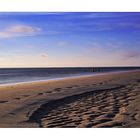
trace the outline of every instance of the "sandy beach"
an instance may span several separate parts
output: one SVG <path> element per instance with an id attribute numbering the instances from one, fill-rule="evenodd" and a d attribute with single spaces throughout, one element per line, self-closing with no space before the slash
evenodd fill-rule
<path id="1" fill-rule="evenodd" d="M 135 71 L 124 72 L 114 73 L 110 73 L 101 75 L 93 76 L 88 76 L 56 80 L 37 82 L 28 83 L 24 83 L 13 85 L 0 86 L 0 127 L 21 127 L 25 128 L 32 127 L 55 127 L 59 128 L 64 127 L 64 128 L 71 127 L 80 127 L 78 128 L 93 127 L 97 128 L 100 127 L 140 127 L 140 71 Z"/>

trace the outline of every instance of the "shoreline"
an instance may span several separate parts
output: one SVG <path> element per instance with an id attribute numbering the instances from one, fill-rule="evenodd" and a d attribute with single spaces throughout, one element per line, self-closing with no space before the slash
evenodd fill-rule
<path id="1" fill-rule="evenodd" d="M 93 76 L 88 76 L 72 78 L 57 80 L 41 82 L 21 84 L 9 86 L 0 87 L 0 127 L 21 127 L 25 128 L 32 127 L 105 127 L 140 127 L 139 121 L 140 119 L 140 112 L 139 108 L 140 96 L 139 94 L 140 90 L 140 70 L 135 71 L 111 73 L 101 75 Z"/>
<path id="2" fill-rule="evenodd" d="M 105 75 L 112 74 L 117 74 L 121 73 L 134 72 L 140 71 L 140 70 L 124 70 L 126 71 L 122 70 L 124 71 L 118 71 L 104 72 L 99 72 L 91 74 L 80 74 L 82 75 L 78 74 L 80 75 L 70 76 L 59 78 L 52 78 L 44 80 L 37 80 L 22 82 L 18 82 L 12 83 L 0 84 L 0 87 L 11 86 L 21 85 L 26 84 L 42 83 L 53 82 L 61 80 L 65 80 L 79 78 L 89 77 L 93 77 Z"/>

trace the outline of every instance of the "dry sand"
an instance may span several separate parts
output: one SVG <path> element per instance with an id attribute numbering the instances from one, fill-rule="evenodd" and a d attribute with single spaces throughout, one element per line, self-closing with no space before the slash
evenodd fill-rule
<path id="1" fill-rule="evenodd" d="M 140 71 L 129 71 L 131 72 L 112 73 L 104 75 L 82 77 L 76 78 L 71 78 L 63 80 L 55 80 L 44 82 L 27 83 L 14 85 L 4 86 L 0 86 L 0 127 L 58 127 L 56 128 L 63 127 L 122 127 L 140 127 Z"/>

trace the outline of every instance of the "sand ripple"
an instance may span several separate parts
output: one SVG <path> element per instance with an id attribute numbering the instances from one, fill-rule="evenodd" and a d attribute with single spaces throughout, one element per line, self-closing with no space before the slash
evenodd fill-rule
<path id="1" fill-rule="evenodd" d="M 72 127 L 123 127 L 127 126 L 128 120 L 126 119 L 129 115 L 129 119 L 132 123 L 132 121 L 137 121 L 139 118 L 139 113 L 137 113 L 139 111 L 138 108 L 136 113 L 129 112 L 129 106 L 136 100 L 139 95 L 140 91 L 140 80 L 136 80 L 138 81 L 128 85 L 115 88 L 111 89 L 101 90 L 97 91 L 93 91 L 85 93 L 79 95 L 75 95 L 70 97 L 66 97 L 55 101 L 51 101 L 45 104 L 44 104 L 33 113 L 30 117 L 30 121 L 38 123 L 41 127 L 65 127 L 63 128 Z"/>

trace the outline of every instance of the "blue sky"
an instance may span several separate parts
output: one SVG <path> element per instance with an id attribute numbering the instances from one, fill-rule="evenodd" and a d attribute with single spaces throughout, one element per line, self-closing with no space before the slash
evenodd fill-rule
<path id="1" fill-rule="evenodd" d="M 82 66 L 140 66 L 140 13 L 105 13 L 100 13 L 0 13 L 0 67 L 59 67 Z"/>

